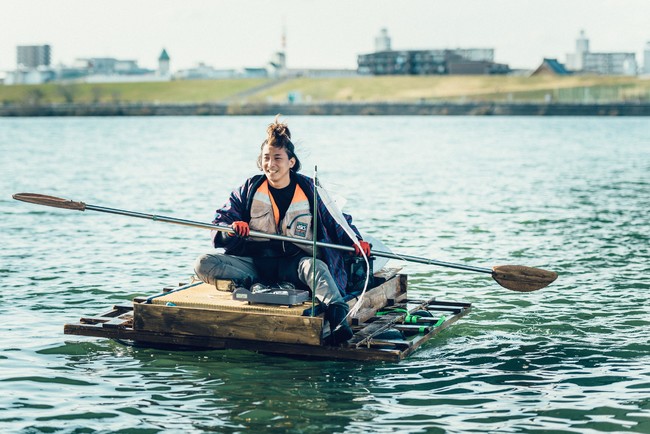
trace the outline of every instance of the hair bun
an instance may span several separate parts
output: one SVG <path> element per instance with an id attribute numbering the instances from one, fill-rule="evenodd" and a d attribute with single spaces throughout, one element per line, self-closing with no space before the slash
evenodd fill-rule
<path id="1" fill-rule="evenodd" d="M 275 118 L 274 122 L 270 124 L 267 128 L 267 134 L 268 138 L 275 138 L 277 139 L 285 135 L 287 138 L 291 138 L 291 134 L 287 124 L 280 122 L 279 118 L 281 117 L 279 113 Z"/>

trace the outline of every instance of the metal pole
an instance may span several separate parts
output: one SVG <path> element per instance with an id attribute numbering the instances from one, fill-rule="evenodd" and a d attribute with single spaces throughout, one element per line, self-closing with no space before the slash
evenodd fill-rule
<path id="1" fill-rule="evenodd" d="M 83 211 L 90 210 L 175 224 L 219 231 L 231 234 L 235 234 L 234 230 L 230 227 L 163 216 L 86 204 L 87 203 L 68 200 L 52 196 L 30 193 L 20 193 L 12 195 L 14 199 L 36 204 L 71 210 Z M 435 265 L 463 270 L 492 274 L 492 270 L 488 268 L 465 265 L 406 255 L 401 255 L 388 252 L 375 251 L 371 253 L 376 256 L 431 265 Z M 250 237 L 291 242 L 295 244 L 308 245 L 324 248 L 331 248 L 351 252 L 355 251 L 354 247 L 294 238 L 281 235 L 271 234 L 255 231 L 250 231 Z"/>
<path id="2" fill-rule="evenodd" d="M 311 316 L 315 316 L 315 303 L 316 281 L 316 269 L 317 249 L 318 245 L 317 241 L 318 225 L 318 208 L 317 203 L 318 199 L 317 184 L 317 165 L 314 168 L 314 191 L 312 225 L 313 250 L 312 265 L 312 303 Z"/>
<path id="3" fill-rule="evenodd" d="M 140 218 L 156 221 L 219 231 L 234 234 L 236 232 L 230 227 L 163 216 L 129 211 L 85 204 L 85 209 Z M 374 251 L 373 249 L 372 254 L 376 256 L 419 263 L 429 265 L 435 265 L 469 271 L 480 272 L 492 274 L 492 270 L 488 268 L 452 263 L 419 257 L 388 252 Z M 296 244 L 311 245 L 322 248 L 329 248 L 351 252 L 355 252 L 354 247 L 335 244 L 294 238 L 282 235 L 271 234 L 255 231 L 250 231 L 250 238 L 261 238 L 291 242 Z"/>
<path id="4" fill-rule="evenodd" d="M 214 230 L 234 234 L 234 230 L 227 226 L 221 226 L 210 223 L 204 223 L 152 214 L 148 214 L 92 205 L 86 205 L 86 209 L 103 212 L 147 219 L 154 221 Z M 477 267 L 470 265 L 458 264 L 413 256 L 373 250 L 372 254 L 380 257 L 424 264 L 429 265 L 437 265 L 444 267 L 455 268 L 459 270 L 474 271 L 481 273 L 493 274 L 491 268 Z M 309 245 L 314 246 L 314 253 L 317 247 L 322 247 L 350 252 L 355 252 L 354 247 L 317 241 L 315 232 L 313 241 L 273 234 L 268 234 L 264 232 L 250 231 L 250 238 L 264 238 L 272 240 L 288 241 L 295 244 Z M 314 185 L 314 209 L 316 209 L 316 188 Z M 318 220 L 316 214 L 314 214 L 314 228 Z"/>

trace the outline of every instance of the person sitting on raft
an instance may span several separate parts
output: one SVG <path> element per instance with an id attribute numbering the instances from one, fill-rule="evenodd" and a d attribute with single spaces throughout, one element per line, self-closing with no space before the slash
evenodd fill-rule
<path id="1" fill-rule="evenodd" d="M 267 129 L 267 137 L 262 144 L 257 164 L 263 175 L 256 175 L 246 180 L 243 185 L 233 191 L 225 205 L 216 212 L 214 224 L 231 227 L 235 234 L 212 230 L 213 247 L 226 249 L 224 254 L 203 254 L 195 262 L 195 273 L 205 283 L 216 284 L 217 279 L 229 279 L 245 285 L 257 282 L 268 284 L 280 282 L 290 282 L 298 287 L 309 288 L 323 307 L 330 326 L 332 344 L 339 344 L 350 339 L 354 335 L 346 319 L 349 308 L 343 297 L 348 279 L 343 258 L 351 253 L 329 248 L 318 249 L 318 258 L 314 265 L 312 246 L 275 240 L 249 238 L 250 230 L 310 240 L 314 240 L 313 221 L 314 179 L 298 173 L 301 166 L 291 139 L 291 134 L 287 124 L 279 122 L 279 114 Z M 347 214 L 342 214 L 358 238 L 358 245 L 352 241 L 343 228 L 336 222 L 323 202 L 318 199 L 317 234 L 318 241 L 355 247 L 356 254 L 370 256 L 370 244 L 365 242 Z"/>

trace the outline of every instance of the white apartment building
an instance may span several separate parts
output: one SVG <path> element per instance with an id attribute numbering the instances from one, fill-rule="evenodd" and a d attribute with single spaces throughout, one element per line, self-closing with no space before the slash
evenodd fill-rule
<path id="1" fill-rule="evenodd" d="M 584 30 L 581 30 L 576 42 L 576 52 L 567 54 L 566 66 L 570 70 L 589 74 L 610 75 L 635 75 L 639 72 L 635 53 L 627 52 L 595 53 L 590 51 L 589 40 L 586 36 Z"/>

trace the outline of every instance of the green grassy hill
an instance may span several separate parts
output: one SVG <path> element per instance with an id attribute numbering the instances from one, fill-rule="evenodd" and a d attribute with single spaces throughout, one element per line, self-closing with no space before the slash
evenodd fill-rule
<path id="1" fill-rule="evenodd" d="M 138 102 L 149 103 L 206 103 L 210 102 L 285 103 L 291 94 L 296 102 L 463 102 L 484 101 L 507 102 L 583 102 L 587 103 L 633 101 L 650 102 L 650 80 L 634 77 L 571 76 L 567 77 L 538 76 L 534 77 L 495 76 L 362 76 L 339 78 L 299 78 L 280 80 L 262 79 L 196 80 L 161 82 L 89 84 L 60 84 L 0 86 L 0 104 L 92 103 Z"/>
<path id="2" fill-rule="evenodd" d="M 299 94 L 303 101 L 378 102 L 384 101 L 403 102 L 414 102 L 455 101 L 459 102 L 482 101 L 543 102 L 549 98 L 553 101 L 601 101 L 650 100 L 650 80 L 644 80 L 634 77 L 597 77 L 593 76 L 547 77 L 478 76 L 380 76 L 376 77 L 364 77 L 321 79 L 300 78 L 288 81 L 255 94 L 248 100 L 260 102 L 266 101 L 285 102 L 289 93 Z"/>

